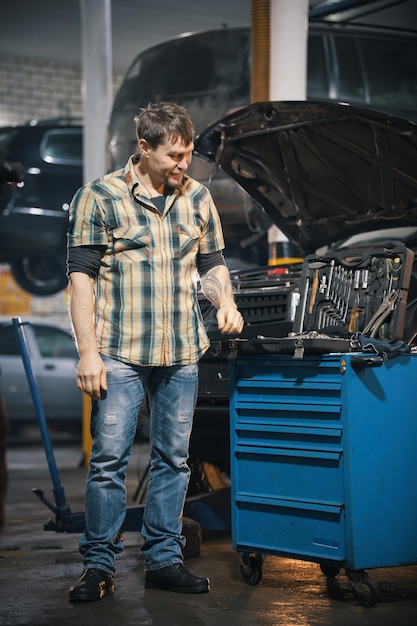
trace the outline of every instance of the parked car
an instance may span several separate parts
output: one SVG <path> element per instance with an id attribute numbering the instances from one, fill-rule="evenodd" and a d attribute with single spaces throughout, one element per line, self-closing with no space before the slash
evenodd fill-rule
<path id="1" fill-rule="evenodd" d="M 23 330 L 26 338 L 32 368 L 39 391 L 42 408 L 52 435 L 56 432 L 67 433 L 78 439 L 82 437 L 83 396 L 76 386 L 76 369 L 79 358 L 70 328 L 50 323 L 42 319 L 26 318 L 23 322 Z M 2 316 L 0 320 L 0 397 L 3 401 L 8 418 L 11 435 L 18 435 L 25 427 L 38 425 L 36 412 L 14 326 L 11 318 Z M 138 419 L 137 438 L 146 440 L 149 436 L 149 416 L 146 400 L 140 407 Z"/>
<path id="2" fill-rule="evenodd" d="M 75 375 L 78 355 L 71 333 L 68 329 L 41 321 L 28 320 L 23 326 L 33 371 L 38 387 L 45 416 L 51 429 L 62 428 L 81 435 L 83 396 L 77 388 Z M 25 371 L 15 329 L 10 318 L 0 320 L 0 388 L 9 420 L 11 432 L 17 432 L 24 426 L 37 424 L 37 415 Z"/>
<path id="3" fill-rule="evenodd" d="M 69 204 L 76 190 L 83 184 L 83 128 L 76 120 L 57 119 L 0 128 L 0 153 L 6 162 L 22 165 L 23 180 L 14 184 L 2 183 L 0 191 L 0 232 L 2 243 L 0 250 L 0 262 L 10 264 L 12 274 L 19 286 L 29 293 L 37 295 L 49 295 L 60 291 L 66 287 L 65 256 L 66 234 Z"/>
<path id="4" fill-rule="evenodd" d="M 223 118 L 203 132 L 195 141 L 195 152 L 238 183 L 298 248 L 302 255 L 351 246 L 381 245 L 385 242 L 402 241 L 416 253 L 409 292 L 403 341 L 413 344 L 417 330 L 417 125 L 402 119 L 369 110 L 342 104 L 301 102 L 266 102 L 253 104 Z M 284 268 L 269 267 L 232 272 L 232 281 L 236 302 L 246 322 L 242 337 L 286 337 L 291 329 L 300 295 L 301 265 Z M 196 454 L 211 460 L 222 470 L 228 471 L 229 455 L 229 398 L 228 363 L 231 356 L 229 342 L 215 331 L 214 308 L 200 295 L 202 308 L 212 339 L 211 347 L 200 363 L 201 381 L 193 445 Z M 204 418 L 208 411 L 213 419 Z"/>
<path id="5" fill-rule="evenodd" d="M 183 105 L 192 117 L 197 133 L 202 133 L 207 127 L 237 108 L 250 104 L 251 32 L 249 26 L 188 33 L 158 44 L 140 52 L 132 62 L 114 100 L 109 126 L 109 151 L 112 167 L 122 167 L 136 148 L 136 139 L 132 121 L 139 108 L 153 101 L 173 100 Z M 396 29 L 314 20 L 310 20 L 308 27 L 307 76 L 307 99 L 325 102 L 340 101 L 379 110 L 417 121 L 417 96 L 415 88 L 415 78 L 417 71 L 417 35 L 415 30 Z"/>

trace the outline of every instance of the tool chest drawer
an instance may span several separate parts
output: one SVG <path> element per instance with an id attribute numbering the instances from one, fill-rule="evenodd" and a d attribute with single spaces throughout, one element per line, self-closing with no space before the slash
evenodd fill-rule
<path id="1" fill-rule="evenodd" d="M 237 512 L 234 531 L 234 547 L 241 551 L 243 547 L 249 551 L 258 551 L 295 558 L 303 558 L 316 561 L 334 559 L 342 562 L 345 558 L 345 541 L 343 527 L 341 520 L 343 516 L 343 507 L 339 505 L 332 506 L 313 502 L 278 499 L 252 498 L 240 496 L 236 502 Z"/>
<path id="2" fill-rule="evenodd" d="M 270 541 L 280 543 L 273 548 L 279 552 L 284 545 L 290 554 L 306 552 L 313 558 L 335 556 L 344 559 L 344 541 L 340 526 L 343 513 L 343 466 L 340 364 L 327 360 L 313 370 L 310 356 L 302 360 L 286 359 L 284 367 L 277 368 L 275 358 L 253 356 L 239 358 L 236 363 L 233 405 L 234 415 L 234 486 L 238 516 L 238 542 L 248 540 L 254 549 L 265 548 Z"/>
<path id="3" fill-rule="evenodd" d="M 285 367 L 277 369 L 275 358 L 256 355 L 251 355 L 246 358 L 242 355 L 233 363 L 235 382 L 233 388 L 233 396 L 237 422 L 242 424 L 246 422 L 278 425 L 296 422 L 299 426 L 304 425 L 323 427 L 330 424 L 340 424 L 341 394 L 340 365 L 329 360 L 323 360 L 317 368 L 317 361 L 312 356 L 301 360 L 286 358 Z M 311 364 L 315 365 L 313 370 Z"/>
<path id="4" fill-rule="evenodd" d="M 243 353 L 238 352 L 230 364 L 231 385 L 230 404 L 232 529 L 232 545 L 239 551 L 252 551 L 336 563 L 352 570 L 417 563 L 417 429 L 414 383 L 417 379 L 417 354 L 402 354 L 369 367 L 368 361 L 350 353 L 305 354 L 302 360 L 286 354 Z"/>
<path id="5" fill-rule="evenodd" d="M 303 499 L 311 499 L 318 502 L 334 504 L 335 499 L 339 505 L 343 503 L 343 487 L 342 452 L 319 450 L 257 447 L 238 445 L 235 452 L 235 458 L 238 466 L 235 474 L 236 488 L 239 493 L 247 496 L 252 495 L 264 497 Z"/>

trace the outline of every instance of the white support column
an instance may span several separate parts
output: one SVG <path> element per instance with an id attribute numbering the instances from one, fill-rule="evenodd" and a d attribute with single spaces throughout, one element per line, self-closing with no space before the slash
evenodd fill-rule
<path id="1" fill-rule="evenodd" d="M 82 80 L 84 111 L 84 182 L 90 182 L 106 173 L 106 153 L 107 129 L 112 101 L 112 51 L 111 28 L 111 0 L 80 0 L 81 6 L 82 50 Z"/>
<path id="2" fill-rule="evenodd" d="M 279 101 L 306 101 L 307 65 L 308 23 L 309 0 L 270 0 L 270 56 L 269 99 Z M 275 225 L 268 230 L 269 258 L 269 263 L 273 265 L 296 260 L 293 256 L 290 245 L 287 238 Z"/>
<path id="3" fill-rule="evenodd" d="M 270 100 L 306 100 L 307 55 L 308 25 L 308 16 L 309 4 L 308 0 L 270 0 Z"/>

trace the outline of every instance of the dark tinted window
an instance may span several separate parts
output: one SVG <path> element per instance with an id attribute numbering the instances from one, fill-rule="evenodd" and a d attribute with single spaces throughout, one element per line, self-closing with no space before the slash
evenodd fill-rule
<path id="1" fill-rule="evenodd" d="M 83 151 L 82 131 L 77 129 L 58 129 L 48 131 L 43 138 L 41 146 L 41 155 L 44 160 L 49 163 L 64 164 L 70 165 L 75 164 L 82 165 Z"/>
<path id="2" fill-rule="evenodd" d="M 151 101 L 183 98 L 188 95 L 193 96 L 226 91 L 230 93 L 243 90 L 245 96 L 248 88 L 249 74 L 249 39 L 248 32 L 224 31 L 225 32 L 204 33 L 197 37 L 195 36 L 179 38 L 146 51 L 140 55 L 136 64 L 131 68 L 124 84 L 118 98 L 123 101 L 123 94 L 132 101 L 136 101 L 138 107 Z"/>
<path id="3" fill-rule="evenodd" d="M 329 92 L 328 73 L 326 64 L 326 60 L 324 48 L 324 40 L 322 36 L 310 36 L 308 42 L 308 59 L 307 82 L 307 91 L 309 98 L 316 99 L 325 98 L 329 98 Z"/>
<path id="4" fill-rule="evenodd" d="M 44 357 L 55 358 L 77 358 L 77 352 L 73 341 L 70 335 L 64 331 L 58 328 L 46 326 L 42 326 L 34 325 L 33 327 L 41 355 Z"/>
<path id="5" fill-rule="evenodd" d="M 230 108 L 249 104 L 250 62 L 250 39 L 248 30 L 225 30 L 178 38 L 150 49 L 140 54 L 130 69 L 116 97 L 110 122 L 110 133 L 117 135 L 119 145 L 128 135 L 129 155 L 136 144 L 129 139 L 134 136 L 134 128 L 133 119 L 141 107 L 145 106 L 150 102 L 173 100 L 185 106 L 192 118 L 197 133 L 227 113 Z M 128 150 L 124 150 L 123 157 L 116 156 L 117 168 L 120 162 L 125 163 Z"/>
<path id="6" fill-rule="evenodd" d="M 15 329 L 12 325 L 5 325 L 0 327 L 0 355 L 7 356 L 20 356 L 20 352 Z"/>
<path id="7" fill-rule="evenodd" d="M 337 99 L 352 102 L 360 102 L 364 103 L 368 100 L 365 91 L 363 76 L 359 54 L 356 39 L 351 37 L 336 36 L 334 40 L 336 56 L 336 65 L 335 69 L 337 90 Z"/>
<path id="8" fill-rule="evenodd" d="M 8 154 L 8 148 L 13 138 L 17 132 L 15 129 L 5 128 L 0 129 L 0 151 L 7 160 Z"/>
<path id="9" fill-rule="evenodd" d="M 369 92 L 369 96 L 371 104 L 401 109 L 417 110 L 417 42 L 389 40 L 384 41 L 371 38 L 364 38 L 359 40 Z"/>

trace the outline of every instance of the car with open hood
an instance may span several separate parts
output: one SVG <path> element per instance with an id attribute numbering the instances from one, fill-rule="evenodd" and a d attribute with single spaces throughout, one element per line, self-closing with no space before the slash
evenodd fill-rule
<path id="1" fill-rule="evenodd" d="M 208 128 L 195 141 L 195 153 L 235 181 L 296 247 L 301 257 L 331 249 L 390 244 L 400 241 L 417 253 L 417 126 L 411 122 L 375 111 L 337 103 L 301 102 L 262 102 L 250 105 L 230 114 Z M 233 271 L 231 275 L 236 302 L 246 322 L 242 337 L 286 337 L 291 330 L 300 296 L 301 264 Z M 228 406 L 228 342 L 215 331 L 214 312 L 201 294 L 201 304 L 212 339 L 211 348 L 201 363 L 200 407 L 212 406 L 215 413 Z M 409 292 L 404 331 L 404 342 L 412 342 L 417 332 L 417 268 L 414 262 Z M 222 433 L 224 438 L 228 437 L 228 419 Z M 213 381 L 210 388 L 206 380 Z"/>
<path id="2" fill-rule="evenodd" d="M 253 104 L 227 116 L 203 132 L 196 140 L 195 152 L 235 180 L 297 248 L 301 257 L 336 246 L 346 245 L 347 238 L 355 237 L 355 245 L 369 245 L 371 241 L 401 240 L 416 251 L 417 200 L 417 126 L 411 122 L 378 112 L 342 104 L 305 102 L 267 102 Z M 273 268 L 268 267 L 259 283 L 259 293 L 267 293 L 274 280 L 284 292 L 286 284 L 293 292 L 294 273 L 275 274 Z M 250 328 L 252 324 L 253 307 L 246 308 L 244 297 L 245 274 L 241 272 L 233 276 L 237 301 Z M 412 298 L 417 289 L 413 279 L 405 335 L 407 342 L 414 336 L 417 325 L 417 302 Z M 290 298 L 286 304 L 290 314 L 285 321 L 292 320 L 295 302 Z M 251 336 L 255 330 L 245 329 Z M 258 320 L 262 321 L 261 309 Z"/>

